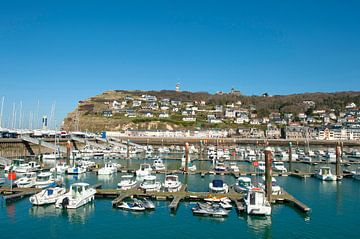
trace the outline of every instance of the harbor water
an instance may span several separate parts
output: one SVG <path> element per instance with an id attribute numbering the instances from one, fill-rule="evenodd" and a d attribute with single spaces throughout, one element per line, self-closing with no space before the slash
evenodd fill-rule
<path id="1" fill-rule="evenodd" d="M 1 238 L 120 238 L 144 238 L 148 239 L 157 238 L 237 238 L 359 238 L 360 232 L 360 222 L 358 218 L 360 210 L 360 182 L 346 177 L 340 182 L 323 182 L 313 178 L 300 179 L 293 177 L 277 177 L 277 182 L 288 192 L 306 204 L 312 209 L 309 214 L 305 214 L 286 204 L 276 204 L 272 206 L 273 211 L 271 217 L 255 217 L 237 213 L 234 208 L 227 218 L 219 219 L 193 216 L 191 209 L 194 204 L 193 202 L 182 202 L 175 214 L 169 212 L 168 201 L 155 201 L 156 210 L 144 213 L 134 213 L 112 208 L 111 199 L 97 199 L 92 203 L 75 210 L 63 211 L 52 206 L 40 207 L 32 206 L 27 198 L 11 203 L 6 203 L 0 198 L 0 232 Z M 91 184 L 100 183 L 106 188 L 115 188 L 121 177 L 122 173 L 101 177 L 92 172 L 79 176 L 64 176 L 64 183 L 68 186 L 77 181 L 86 182 Z M 208 191 L 208 184 L 212 179 L 221 178 L 230 185 L 235 183 L 235 178 L 231 176 L 206 175 L 202 177 L 198 175 L 180 175 L 181 181 L 187 182 L 189 191 Z M 132 160 L 131 162 L 119 161 L 120 163 L 136 169 L 143 160 Z M 179 161 L 169 160 L 165 162 L 168 169 L 177 169 Z M 211 167 L 211 162 L 196 162 L 198 167 Z M 240 167 L 252 167 L 249 163 L 239 163 Z M 157 175 L 158 181 L 163 181 L 165 175 Z M 295 165 L 299 167 L 311 167 L 306 165 Z"/>

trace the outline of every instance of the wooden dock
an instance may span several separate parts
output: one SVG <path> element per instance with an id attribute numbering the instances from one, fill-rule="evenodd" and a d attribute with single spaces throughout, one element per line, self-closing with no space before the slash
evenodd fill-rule
<path id="1" fill-rule="evenodd" d="M 283 201 L 289 203 L 290 203 L 296 207 L 297 208 L 301 210 L 302 212 L 307 213 L 311 211 L 311 208 L 306 205 L 284 190 L 282 188 L 282 194 L 280 195 L 272 195 L 272 198 L 273 202 Z"/>

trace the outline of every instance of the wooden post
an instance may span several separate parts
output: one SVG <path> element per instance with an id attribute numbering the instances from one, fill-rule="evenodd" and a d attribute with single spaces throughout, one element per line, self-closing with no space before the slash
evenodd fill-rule
<path id="1" fill-rule="evenodd" d="M 188 169 L 189 155 L 189 143 L 186 143 L 185 146 L 185 172 L 188 173 Z"/>
<path id="2" fill-rule="evenodd" d="M 272 153 L 270 148 L 268 146 L 265 150 L 265 188 L 266 196 L 268 201 L 271 202 L 272 190 Z"/>
<path id="3" fill-rule="evenodd" d="M 70 160 L 71 146 L 71 142 L 68 140 L 66 144 L 66 150 L 67 148 L 66 155 L 66 164 L 69 165 L 70 165 Z"/>
<path id="4" fill-rule="evenodd" d="M 293 171 L 292 170 L 292 144 L 293 143 L 289 142 L 289 148 L 288 152 L 289 156 L 288 155 L 289 159 L 289 172 Z"/>
<path id="5" fill-rule="evenodd" d="M 344 143 L 342 140 L 341 145 L 341 159 L 343 157 L 344 147 Z"/>
<path id="6" fill-rule="evenodd" d="M 336 147 L 336 175 L 338 179 L 341 179 L 342 175 L 341 174 L 340 164 L 341 148 L 338 144 Z"/>

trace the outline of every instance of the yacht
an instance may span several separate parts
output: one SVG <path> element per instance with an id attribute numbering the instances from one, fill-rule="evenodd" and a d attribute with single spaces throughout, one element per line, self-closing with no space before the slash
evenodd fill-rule
<path id="1" fill-rule="evenodd" d="M 117 172 L 118 168 L 119 165 L 115 163 L 107 162 L 109 163 L 105 163 L 105 166 L 99 169 L 97 173 L 99 175 L 109 175 L 113 174 Z"/>
<path id="2" fill-rule="evenodd" d="M 239 177 L 237 182 L 236 183 L 234 187 L 234 190 L 239 193 L 247 192 L 253 188 L 255 187 L 252 185 L 251 178 L 249 177 Z"/>
<path id="3" fill-rule="evenodd" d="M 158 158 L 159 159 L 155 159 L 152 166 L 154 170 L 164 170 L 166 169 L 162 159 Z"/>
<path id="4" fill-rule="evenodd" d="M 152 169 L 150 164 L 140 164 L 140 168 L 137 170 L 136 171 L 136 176 L 139 177 L 145 177 L 151 175 Z"/>
<path id="5" fill-rule="evenodd" d="M 138 182 L 135 180 L 134 179 L 133 175 L 124 175 L 121 177 L 121 181 L 117 184 L 117 188 L 121 190 L 126 190 L 134 188 L 137 186 Z"/>
<path id="6" fill-rule="evenodd" d="M 66 172 L 67 174 L 71 174 L 76 175 L 86 173 L 86 171 L 87 171 L 85 167 L 81 166 L 72 166 L 74 167 L 69 167 Z"/>
<path id="7" fill-rule="evenodd" d="M 30 202 L 34 205 L 38 205 L 36 206 L 42 205 L 51 204 L 55 203 L 58 199 L 66 193 L 66 189 L 65 188 L 57 187 L 51 187 L 53 188 L 49 188 L 45 189 L 38 193 L 30 197 Z"/>
<path id="8" fill-rule="evenodd" d="M 337 179 L 336 175 L 333 175 L 330 167 L 322 167 L 315 171 L 315 177 L 323 181 L 336 181 Z"/>
<path id="9" fill-rule="evenodd" d="M 274 171 L 282 173 L 286 173 L 287 171 L 287 169 L 285 167 L 283 162 L 275 161 L 273 163 L 273 167 Z"/>
<path id="10" fill-rule="evenodd" d="M 14 182 L 17 186 L 19 188 L 30 188 L 35 186 L 35 184 L 37 177 L 35 172 L 27 172 L 29 173 L 25 173 L 24 176 L 18 179 Z"/>
<path id="11" fill-rule="evenodd" d="M 57 208 L 70 209 L 75 209 L 80 207 L 88 203 L 93 201 L 95 197 L 96 190 L 90 187 L 89 184 L 85 183 L 75 183 L 71 185 L 69 192 L 60 197 L 56 202 L 55 205 Z"/>
<path id="12" fill-rule="evenodd" d="M 214 179 L 213 181 L 209 183 L 209 189 L 211 193 L 228 193 L 229 189 L 228 185 L 227 184 L 223 182 L 223 180 L 218 179 Z"/>
<path id="13" fill-rule="evenodd" d="M 153 191 L 159 192 L 161 188 L 161 183 L 156 181 L 156 176 L 150 175 L 145 177 L 144 176 L 144 181 L 140 184 L 140 188 L 146 191 L 154 192 Z"/>
<path id="14" fill-rule="evenodd" d="M 262 215 L 266 216 L 271 215 L 271 206 L 269 202 L 267 200 L 264 191 L 258 188 L 254 188 L 249 191 L 245 200 L 246 210 L 247 214 L 258 215 Z"/>
<path id="15" fill-rule="evenodd" d="M 35 186 L 37 188 L 48 188 L 46 187 L 56 186 L 55 180 L 50 172 L 43 172 L 39 174 L 38 173 L 35 183 L 34 187 Z"/>
<path id="16" fill-rule="evenodd" d="M 179 180 L 178 176 L 176 175 L 166 175 L 164 184 L 163 185 L 166 191 L 171 192 L 176 192 L 181 190 L 182 184 Z"/>

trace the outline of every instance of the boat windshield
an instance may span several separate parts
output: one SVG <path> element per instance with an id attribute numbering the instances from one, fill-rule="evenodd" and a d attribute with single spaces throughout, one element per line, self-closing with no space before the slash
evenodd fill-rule
<path id="1" fill-rule="evenodd" d="M 328 175 L 330 173 L 330 169 L 328 168 L 322 168 L 322 174 L 324 175 Z"/>
<path id="2" fill-rule="evenodd" d="M 37 181 L 44 182 L 49 180 L 50 178 L 50 176 L 48 175 L 44 176 L 40 176 L 40 175 L 37 177 Z"/>
<path id="3" fill-rule="evenodd" d="M 166 176 L 166 181 L 177 181 L 177 177 L 173 176 L 168 176 L 167 178 Z"/>
<path id="4" fill-rule="evenodd" d="M 82 194 L 83 190 L 84 189 L 80 186 L 75 186 L 71 188 L 72 196 L 76 197 L 77 196 Z"/>
<path id="5" fill-rule="evenodd" d="M 151 185 L 155 184 L 155 180 L 144 180 L 143 185 Z"/>

